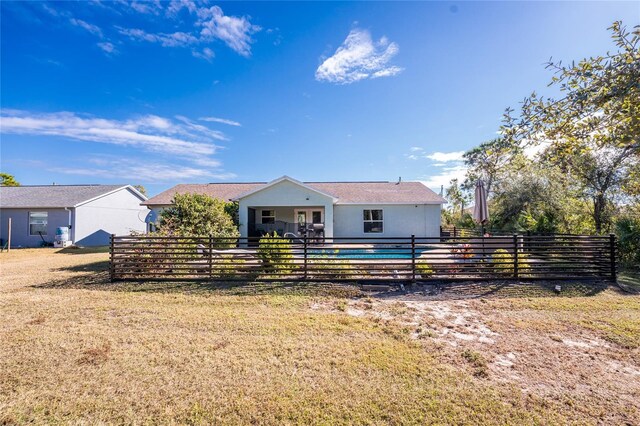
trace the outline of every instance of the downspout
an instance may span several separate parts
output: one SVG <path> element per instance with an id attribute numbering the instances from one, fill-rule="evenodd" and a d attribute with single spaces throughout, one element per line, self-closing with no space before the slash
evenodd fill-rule
<path id="1" fill-rule="evenodd" d="M 70 240 L 73 242 L 75 242 L 75 230 L 73 229 L 72 222 L 72 211 L 67 207 L 65 207 L 64 210 L 68 212 L 68 226 L 70 231 L 69 236 Z M 72 231 L 73 233 L 73 238 L 72 235 Z"/>

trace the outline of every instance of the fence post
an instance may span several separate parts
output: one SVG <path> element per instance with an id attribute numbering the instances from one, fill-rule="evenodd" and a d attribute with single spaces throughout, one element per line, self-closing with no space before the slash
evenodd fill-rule
<path id="1" fill-rule="evenodd" d="M 212 280 L 213 276 L 212 264 L 213 264 L 212 260 L 213 258 L 212 254 L 213 248 L 213 239 L 211 235 L 209 236 L 208 253 L 208 262 L 209 276 L 209 280 Z"/>
<path id="2" fill-rule="evenodd" d="M 114 242 L 115 234 L 111 234 L 110 237 L 110 266 L 109 270 L 110 276 L 110 282 L 113 282 L 115 277 L 114 253 Z"/>
<path id="3" fill-rule="evenodd" d="M 308 275 L 308 265 L 307 260 L 308 262 L 307 241 L 307 235 L 304 235 L 303 238 L 303 273 L 304 279 L 306 282 Z"/>
<path id="4" fill-rule="evenodd" d="M 517 279 L 519 278 L 518 263 L 518 236 L 517 234 L 513 234 L 513 248 L 514 252 L 513 256 L 514 262 L 513 268 L 514 272 L 514 278 Z"/>
<path id="5" fill-rule="evenodd" d="M 412 264 L 411 262 L 412 268 L 412 273 L 411 286 L 415 285 L 416 281 L 416 252 L 415 235 L 411 234 L 411 248 Z"/>
<path id="6" fill-rule="evenodd" d="M 456 238 L 457 236 L 456 232 L 457 232 L 456 226 L 454 224 L 453 231 L 453 237 Z"/>
<path id="7" fill-rule="evenodd" d="M 616 238 L 615 234 L 611 233 L 609 241 L 610 241 L 610 272 L 612 281 L 616 282 L 617 280 L 616 261 Z"/>

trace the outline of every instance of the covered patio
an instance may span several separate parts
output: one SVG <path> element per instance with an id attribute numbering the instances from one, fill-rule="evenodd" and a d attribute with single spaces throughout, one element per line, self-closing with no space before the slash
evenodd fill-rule
<path id="1" fill-rule="evenodd" d="M 283 177 L 266 185 L 243 194 L 235 198 L 239 205 L 239 226 L 241 237 L 255 238 L 274 231 L 283 236 L 288 233 L 290 237 L 333 238 L 334 216 L 334 204 L 336 200 L 332 196 L 287 177 Z"/>
<path id="2" fill-rule="evenodd" d="M 281 236 L 288 234 L 289 236 L 302 237 L 320 238 L 325 236 L 325 211 L 324 207 L 314 206 L 310 207 L 304 206 L 293 207 L 287 206 L 258 206 L 254 207 L 247 207 L 248 226 L 247 233 L 247 237 L 259 237 L 267 233 L 271 233 L 275 232 Z"/>

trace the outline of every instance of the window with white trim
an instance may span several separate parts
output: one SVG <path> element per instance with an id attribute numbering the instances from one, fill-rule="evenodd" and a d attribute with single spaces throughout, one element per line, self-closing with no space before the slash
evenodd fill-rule
<path id="1" fill-rule="evenodd" d="M 364 233 L 383 233 L 383 209 L 363 209 Z"/>
<path id="2" fill-rule="evenodd" d="M 261 213 L 261 223 L 264 224 L 271 224 L 275 223 L 275 218 L 276 220 L 275 214 L 275 210 L 262 210 Z"/>
<path id="3" fill-rule="evenodd" d="M 29 212 L 29 235 L 32 236 L 47 235 L 48 212 Z"/>

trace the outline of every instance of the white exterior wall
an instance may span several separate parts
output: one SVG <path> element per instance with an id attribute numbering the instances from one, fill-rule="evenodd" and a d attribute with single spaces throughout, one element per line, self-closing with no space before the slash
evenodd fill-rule
<path id="1" fill-rule="evenodd" d="M 240 232 L 242 237 L 246 237 L 248 230 L 248 208 L 277 207 L 324 207 L 325 221 L 325 236 L 329 237 L 333 236 L 333 226 L 334 222 L 333 209 L 333 198 L 296 184 L 287 180 L 284 180 L 278 183 L 240 199 L 239 202 L 239 214 Z M 256 215 L 260 214 L 257 210 Z M 281 220 L 277 216 L 277 220 Z"/>
<path id="2" fill-rule="evenodd" d="M 344 205 L 336 204 L 334 208 L 334 237 L 408 237 L 412 235 L 419 237 L 440 237 L 440 221 L 441 205 L 437 204 L 421 205 L 377 205 L 373 204 L 365 205 Z M 364 209 L 383 209 L 383 233 L 364 233 L 363 214 Z"/>
<path id="3" fill-rule="evenodd" d="M 144 233 L 146 229 L 145 219 L 148 213 L 148 207 L 139 205 L 143 200 L 131 191 L 125 188 L 99 198 L 76 208 L 75 225 L 72 234 L 75 243 L 87 246 L 108 245 L 110 234 L 123 235 L 128 235 L 133 231 Z"/>

